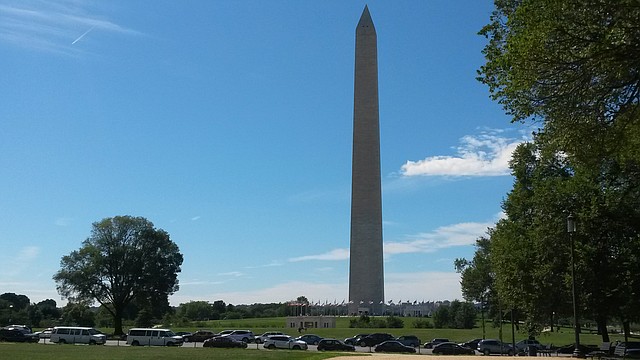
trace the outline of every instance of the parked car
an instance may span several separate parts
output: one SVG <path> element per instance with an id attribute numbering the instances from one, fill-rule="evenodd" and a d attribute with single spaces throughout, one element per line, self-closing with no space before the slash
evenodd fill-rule
<path id="1" fill-rule="evenodd" d="M 484 339 L 478 338 L 477 338 L 458 344 L 461 346 L 469 348 L 473 350 L 476 350 L 479 342 Z"/>
<path id="2" fill-rule="evenodd" d="M 128 331 L 126 343 L 132 346 L 180 346 L 183 344 L 184 340 L 182 336 L 175 335 L 170 329 L 152 328 L 133 328 Z"/>
<path id="3" fill-rule="evenodd" d="M 263 347 L 267 349 L 274 349 L 278 348 L 282 349 L 301 350 L 307 350 L 308 346 L 306 342 L 297 340 L 287 335 L 274 335 L 269 337 L 263 342 Z"/>
<path id="4" fill-rule="evenodd" d="M 430 349 L 432 348 L 439 343 L 450 342 L 450 340 L 446 338 L 435 338 L 431 340 L 431 341 L 424 344 L 424 348 Z"/>
<path id="5" fill-rule="evenodd" d="M 255 336 L 252 331 L 248 330 L 234 330 L 227 334 L 226 335 L 240 341 L 247 343 L 252 342 L 255 340 Z"/>
<path id="6" fill-rule="evenodd" d="M 222 348 L 247 348 L 247 344 L 246 342 L 235 340 L 234 338 L 224 335 L 226 336 L 218 336 L 206 339 L 203 343 L 203 347 Z"/>
<path id="7" fill-rule="evenodd" d="M 64 344 L 66 343 L 71 344 L 88 344 L 93 345 L 98 344 L 102 345 L 106 343 L 106 335 L 95 329 L 90 327 L 64 326 L 57 326 L 53 328 L 50 338 L 50 342 Z"/>
<path id="8" fill-rule="evenodd" d="M 417 337 L 413 335 L 404 335 L 406 336 L 401 336 L 396 339 L 398 341 L 404 345 L 414 347 L 419 347 L 421 343 L 421 340 Z"/>
<path id="9" fill-rule="evenodd" d="M 630 342 L 621 342 L 615 347 L 614 354 L 616 356 L 623 357 L 627 357 L 628 353 L 633 353 L 630 355 L 635 355 L 638 349 L 640 349 L 640 342 L 634 341 Z"/>
<path id="10" fill-rule="evenodd" d="M 215 337 L 216 335 L 217 334 L 212 331 L 208 330 L 199 330 L 194 333 L 190 335 L 183 335 L 183 338 L 185 342 L 203 342 L 208 339 Z"/>
<path id="11" fill-rule="evenodd" d="M 358 345 L 362 347 L 370 347 L 375 346 L 385 341 L 390 340 L 395 340 L 395 337 L 393 335 L 386 333 L 374 333 L 367 336 L 363 337 L 359 340 Z"/>
<path id="12" fill-rule="evenodd" d="M 35 333 L 36 334 L 38 335 L 40 339 L 49 339 L 51 336 L 53 329 L 54 328 L 47 328 L 43 330 Z"/>
<path id="13" fill-rule="evenodd" d="M 4 327 L 0 329 L 0 342 L 6 341 L 7 342 L 18 342 L 37 343 L 40 339 L 38 334 L 26 333 L 17 328 L 11 327 Z"/>
<path id="14" fill-rule="evenodd" d="M 513 348 L 510 344 L 501 342 L 500 340 L 492 339 L 486 339 L 488 340 L 483 340 L 478 343 L 477 350 L 485 355 L 498 354 L 506 354 L 510 356 L 514 356 L 515 352 Z"/>
<path id="15" fill-rule="evenodd" d="M 518 352 L 524 352 L 528 350 L 530 348 L 536 348 L 534 349 L 539 350 L 544 347 L 538 340 L 532 339 L 525 339 L 520 341 L 519 341 L 515 344 L 517 353 Z"/>
<path id="16" fill-rule="evenodd" d="M 348 344 L 336 339 L 321 339 L 317 346 L 317 350 L 320 351 L 326 350 L 329 351 L 355 351 L 355 346 Z"/>
<path id="17" fill-rule="evenodd" d="M 255 337 L 254 342 L 258 344 L 259 344 L 263 343 L 265 339 L 269 336 L 276 335 L 285 335 L 284 333 L 277 331 L 268 331 L 270 332 L 266 332 L 261 335 Z"/>
<path id="18" fill-rule="evenodd" d="M 31 327 L 30 327 L 26 325 L 13 324 L 11 325 L 5 326 L 5 328 L 13 328 L 18 330 L 26 334 L 29 334 L 33 332 Z"/>
<path id="19" fill-rule="evenodd" d="M 367 336 L 370 334 L 366 333 L 362 333 L 364 334 L 358 334 L 352 337 L 344 339 L 344 343 L 350 345 L 357 345 L 362 338 Z"/>
<path id="20" fill-rule="evenodd" d="M 555 350 L 556 354 L 571 354 L 574 352 L 575 346 L 574 344 L 570 344 L 559 347 Z M 593 349 L 595 348 L 588 347 L 582 344 L 579 344 L 579 349 L 580 353 L 584 354 L 588 354 L 592 351 L 597 350 L 597 348 Z"/>
<path id="21" fill-rule="evenodd" d="M 377 345 L 374 350 L 376 352 L 389 352 L 410 353 L 414 353 L 416 352 L 415 348 L 405 345 L 396 340 L 387 340 Z"/>
<path id="22" fill-rule="evenodd" d="M 306 334 L 296 338 L 296 340 L 303 341 L 310 345 L 317 345 L 323 338 L 317 335 L 313 334 Z"/>
<path id="23" fill-rule="evenodd" d="M 433 347 L 432 353 L 440 355 L 475 355 L 475 350 L 460 345 L 452 342 L 443 342 L 445 343 L 440 343 Z"/>
<path id="24" fill-rule="evenodd" d="M 640 359 L 640 349 L 626 349 L 625 356 L 627 358 L 636 359 Z"/>

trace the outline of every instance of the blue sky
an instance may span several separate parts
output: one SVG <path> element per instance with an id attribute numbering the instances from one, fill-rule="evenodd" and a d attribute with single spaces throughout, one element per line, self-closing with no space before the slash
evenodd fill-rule
<path id="1" fill-rule="evenodd" d="M 487 22 L 493 4 L 490 0 L 306 1 L 196 1 L 0 0 L 0 169 L 0 264 L 0 291 L 26 294 L 33 302 L 51 298 L 63 304 L 51 278 L 58 269 L 61 257 L 80 247 L 95 221 L 118 215 L 143 216 L 171 234 L 184 256 L 179 290 L 170 300 L 175 305 L 191 300 L 223 301 L 235 304 L 284 302 L 302 295 L 314 301 L 342 301 L 347 298 L 355 28 L 364 7 L 368 3 L 378 36 L 385 270 L 385 296 L 388 301 L 461 299 L 459 277 L 453 266 L 454 258 L 473 256 L 475 240 L 501 217 L 500 204 L 513 183 L 507 165 L 512 149 L 531 132 L 522 125 L 510 124 L 499 105 L 490 100 L 487 88 L 475 80 L 485 40 L 476 33 Z"/>

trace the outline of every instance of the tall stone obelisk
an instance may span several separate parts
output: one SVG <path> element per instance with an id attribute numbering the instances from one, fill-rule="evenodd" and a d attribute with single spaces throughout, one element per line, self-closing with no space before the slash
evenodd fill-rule
<path id="1" fill-rule="evenodd" d="M 350 239 L 349 300 L 349 314 L 365 313 L 381 315 L 384 299 L 381 181 L 380 158 L 380 147 L 377 50 L 377 35 L 368 9 L 366 5 L 356 28 L 355 54 L 354 115 L 352 168 L 351 234 Z"/>

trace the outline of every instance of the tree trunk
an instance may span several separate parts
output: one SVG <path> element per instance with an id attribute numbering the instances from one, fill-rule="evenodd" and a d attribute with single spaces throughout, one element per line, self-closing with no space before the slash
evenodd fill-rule
<path id="1" fill-rule="evenodd" d="M 599 318 L 596 320 L 598 331 L 598 333 L 601 334 L 603 343 L 610 342 L 609 333 L 608 335 L 606 318 Z"/>
<path id="2" fill-rule="evenodd" d="M 122 309 L 118 308 L 116 308 L 114 312 L 114 335 L 123 335 L 122 324 L 122 313 L 123 313 Z"/>

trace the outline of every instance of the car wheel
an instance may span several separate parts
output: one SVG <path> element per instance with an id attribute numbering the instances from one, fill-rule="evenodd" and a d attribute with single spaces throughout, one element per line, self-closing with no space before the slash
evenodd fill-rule
<path id="1" fill-rule="evenodd" d="M 507 356 L 513 356 L 514 355 L 514 351 L 513 350 L 509 350 L 507 354 L 509 355 Z"/>
<path id="2" fill-rule="evenodd" d="M 489 349 L 485 349 L 483 352 L 484 355 L 489 356 L 491 353 Z"/>
<path id="3" fill-rule="evenodd" d="M 138 346 L 140 345 L 138 341 L 136 340 L 137 341 L 133 341 L 131 344 L 131 346 Z"/>
<path id="4" fill-rule="evenodd" d="M 63 339 L 59 339 L 59 342 L 57 343 L 61 344 L 65 344 L 67 342 Z"/>
<path id="5" fill-rule="evenodd" d="M 364 342 L 360 342 L 359 346 L 360 345 L 362 347 L 366 347 L 366 343 Z"/>
<path id="6" fill-rule="evenodd" d="M 301 350 L 300 346 L 296 345 L 291 348 L 294 350 Z"/>
<path id="7" fill-rule="evenodd" d="M 249 342 L 249 339 L 245 337 L 245 338 L 242 339 L 242 342 L 247 343 Z"/>
<path id="8" fill-rule="evenodd" d="M 267 347 L 267 348 L 272 350 L 275 349 L 275 345 L 273 344 L 269 344 Z"/>
<path id="9" fill-rule="evenodd" d="M 257 344 L 261 344 L 263 342 L 259 339 L 255 339 L 255 343 Z"/>
<path id="10" fill-rule="evenodd" d="M 90 340 L 89 343 L 89 345 L 96 345 L 96 342 L 94 340 Z"/>

